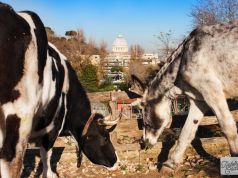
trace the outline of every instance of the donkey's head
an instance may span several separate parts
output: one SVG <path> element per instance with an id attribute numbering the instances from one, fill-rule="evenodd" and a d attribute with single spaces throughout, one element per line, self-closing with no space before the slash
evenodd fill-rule
<path id="1" fill-rule="evenodd" d="M 165 95 L 154 94 L 153 88 L 148 88 L 148 85 L 142 83 L 137 77 L 133 76 L 132 78 L 133 80 L 133 85 L 137 85 L 141 86 L 136 88 L 144 89 L 139 92 L 143 94 L 141 98 L 141 103 L 140 103 L 142 107 L 144 115 L 143 120 L 144 124 L 143 133 L 143 140 L 147 143 L 154 145 L 162 132 L 165 130 L 163 129 L 170 127 L 171 121 L 172 121 L 171 116 L 171 100 Z"/>
<path id="2" fill-rule="evenodd" d="M 172 120 L 171 115 L 171 100 L 167 97 L 164 95 L 160 95 L 155 97 L 151 97 L 149 89 L 147 88 L 144 93 L 143 98 L 142 96 L 141 106 L 143 107 L 144 115 L 143 120 L 144 124 L 143 135 L 143 139 L 144 141 L 150 143 L 148 144 L 154 145 L 161 134 L 164 130 L 165 128 L 169 128 L 171 124 Z"/>

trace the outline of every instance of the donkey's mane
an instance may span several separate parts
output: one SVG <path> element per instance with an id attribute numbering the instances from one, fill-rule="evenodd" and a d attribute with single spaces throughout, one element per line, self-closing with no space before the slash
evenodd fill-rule
<path id="1" fill-rule="evenodd" d="M 163 76 L 167 70 L 168 68 L 176 58 L 181 51 L 180 49 L 182 48 L 184 44 L 187 39 L 188 38 L 185 38 L 172 53 L 167 59 L 165 64 L 161 67 L 159 71 L 157 73 L 156 71 L 151 74 L 148 78 L 149 83 L 147 84 L 152 85 L 153 85 L 154 82 L 158 82 L 158 80 L 160 80 Z"/>
<path id="2" fill-rule="evenodd" d="M 148 88 L 148 95 L 153 98 L 153 97 L 157 97 L 162 94 L 163 94 L 174 86 L 174 82 L 176 81 L 177 75 L 180 69 L 181 60 L 183 56 L 184 50 L 185 47 L 186 49 L 186 44 L 190 41 L 196 32 L 200 30 L 201 29 L 196 29 L 192 31 L 188 37 L 184 39 L 172 53 L 167 59 L 166 62 L 157 73 L 155 71 L 152 78 L 152 76 L 148 77 L 150 78 L 150 80 L 147 84 Z"/>

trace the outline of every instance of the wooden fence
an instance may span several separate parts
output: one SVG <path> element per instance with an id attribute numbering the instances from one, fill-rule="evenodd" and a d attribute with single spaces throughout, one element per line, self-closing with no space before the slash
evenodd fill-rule
<path id="1" fill-rule="evenodd" d="M 111 136 L 114 144 L 118 151 L 137 151 L 141 150 L 140 139 L 141 141 L 142 133 L 142 126 L 143 120 L 140 118 L 136 117 L 136 115 L 132 115 L 134 116 L 129 119 L 127 118 L 122 118 L 119 122 L 116 128 L 112 134 Z M 172 125 L 173 129 L 179 128 L 181 129 L 185 121 L 187 116 L 186 114 L 188 109 L 184 109 L 189 106 L 186 103 L 182 106 L 178 106 L 179 102 L 177 100 L 176 103 L 173 103 L 173 107 L 179 107 L 181 108 L 176 108 L 176 110 L 173 109 L 174 114 L 173 119 L 173 123 Z M 217 134 L 211 134 L 206 135 L 206 133 L 204 133 L 201 139 L 202 144 L 209 144 L 213 145 L 220 144 L 227 144 L 227 142 L 223 135 L 221 131 L 219 131 L 218 137 Z M 217 119 L 214 115 L 212 116 L 205 116 L 202 120 L 200 124 L 200 128 L 198 132 L 201 132 L 202 128 L 210 127 L 212 126 L 216 126 L 216 131 L 218 127 L 219 128 L 217 125 L 218 123 Z M 232 113 L 234 118 L 238 123 L 238 110 L 237 110 L 232 111 Z M 161 149 L 162 147 L 162 141 L 159 141 L 154 148 L 155 149 Z"/>

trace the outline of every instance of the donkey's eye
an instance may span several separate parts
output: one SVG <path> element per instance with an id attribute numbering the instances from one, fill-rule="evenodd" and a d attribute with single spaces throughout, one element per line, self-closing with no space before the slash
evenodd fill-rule
<path id="1" fill-rule="evenodd" d="M 150 129 L 154 128 L 150 125 L 151 124 L 146 123 L 144 123 L 144 127 Z"/>
<path id="2" fill-rule="evenodd" d="M 146 106 L 145 102 L 141 102 L 141 106 L 144 107 Z"/>

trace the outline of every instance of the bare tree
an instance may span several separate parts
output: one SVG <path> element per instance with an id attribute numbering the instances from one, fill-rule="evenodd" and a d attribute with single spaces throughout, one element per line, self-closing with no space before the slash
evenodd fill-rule
<path id="1" fill-rule="evenodd" d="M 108 54 L 107 47 L 107 43 L 103 40 L 102 40 L 99 45 L 98 51 L 99 51 L 100 58 L 100 62 L 98 68 L 98 73 L 99 79 L 101 79 L 105 77 L 105 73 L 104 68 L 106 62 L 105 58 L 106 58 Z"/>
<path id="2" fill-rule="evenodd" d="M 99 45 L 99 54 L 102 60 L 103 59 L 108 55 L 107 47 L 107 44 L 103 39 Z"/>
<path id="3" fill-rule="evenodd" d="M 176 43 L 174 38 L 173 37 L 173 33 L 170 29 L 168 32 L 161 32 L 157 35 L 153 35 L 159 40 L 159 54 L 161 59 L 165 61 L 167 59 L 174 49 L 174 47 Z"/>
<path id="4" fill-rule="evenodd" d="M 132 45 L 130 48 L 131 61 L 132 60 L 141 60 L 144 53 L 144 50 L 141 46 L 137 44 L 138 45 Z"/>
<path id="5" fill-rule="evenodd" d="M 210 25 L 215 24 L 221 22 L 225 22 L 234 20 L 238 18 L 238 0 L 197 0 L 196 4 L 195 4 L 190 13 L 190 15 L 192 18 L 194 27 L 206 25 Z"/>
<path id="6" fill-rule="evenodd" d="M 81 45 L 87 44 L 86 43 L 86 38 L 84 32 L 84 30 L 82 29 L 78 29 L 77 32 L 76 38 Z"/>

